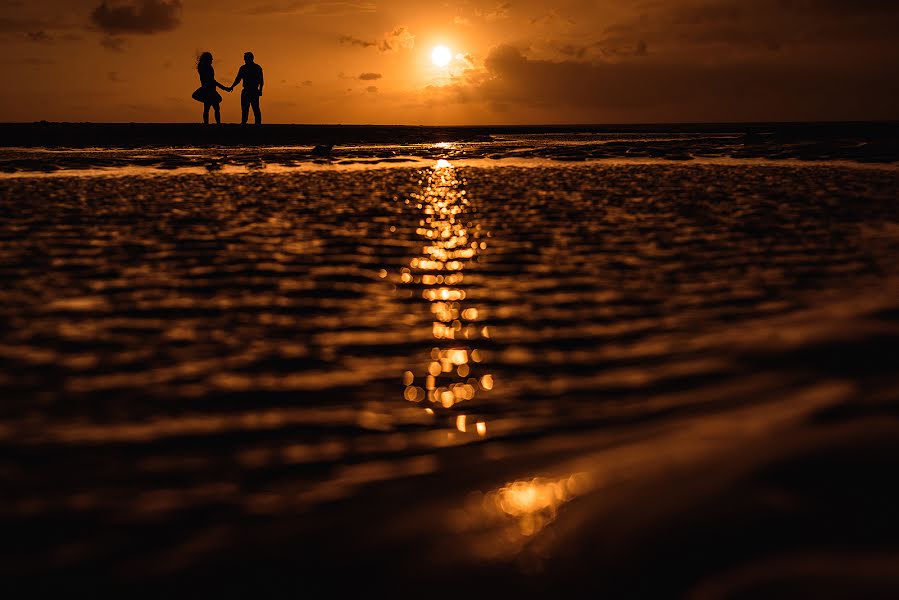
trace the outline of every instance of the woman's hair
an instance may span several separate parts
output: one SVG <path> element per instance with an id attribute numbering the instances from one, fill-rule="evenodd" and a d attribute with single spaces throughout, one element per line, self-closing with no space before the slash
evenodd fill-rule
<path id="1" fill-rule="evenodd" d="M 202 53 L 199 57 L 197 61 L 197 66 L 198 70 L 201 66 L 206 66 L 211 65 L 213 58 L 212 54 L 208 51 Z"/>

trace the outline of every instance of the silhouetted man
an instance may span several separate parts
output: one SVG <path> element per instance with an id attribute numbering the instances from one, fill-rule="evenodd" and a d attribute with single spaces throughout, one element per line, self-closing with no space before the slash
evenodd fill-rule
<path id="1" fill-rule="evenodd" d="M 244 55 L 245 63 L 239 70 L 235 80 L 230 88 L 232 89 L 243 80 L 243 88 L 241 96 L 242 119 L 241 124 L 247 124 L 249 109 L 252 105 L 254 116 L 254 121 L 256 125 L 260 125 L 262 121 L 259 99 L 262 94 L 264 81 L 262 68 L 254 62 L 254 56 L 252 52 L 246 52 Z"/>

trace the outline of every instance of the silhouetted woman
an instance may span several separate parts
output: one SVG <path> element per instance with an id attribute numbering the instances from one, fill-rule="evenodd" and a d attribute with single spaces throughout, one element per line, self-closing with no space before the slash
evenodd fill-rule
<path id="1" fill-rule="evenodd" d="M 214 108 L 215 120 L 217 124 L 221 124 L 220 104 L 222 100 L 221 95 L 217 92 L 217 88 L 225 90 L 229 89 L 216 81 L 213 66 L 212 68 L 213 57 L 210 52 L 203 52 L 199 58 L 197 64 L 197 69 L 200 79 L 201 87 L 195 91 L 193 97 L 204 104 L 203 119 L 204 124 L 208 124 L 210 107 Z"/>

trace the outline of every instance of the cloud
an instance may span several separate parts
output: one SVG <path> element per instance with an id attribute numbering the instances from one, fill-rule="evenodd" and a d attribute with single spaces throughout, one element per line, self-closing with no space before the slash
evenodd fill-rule
<path id="1" fill-rule="evenodd" d="M 625 37 L 607 38 L 600 41 L 587 44 L 578 44 L 555 40 L 550 40 L 546 45 L 551 54 L 556 54 L 566 59 L 581 61 L 616 60 L 638 57 L 649 57 L 649 45 L 645 40 L 639 39 L 635 41 Z"/>
<path id="2" fill-rule="evenodd" d="M 841 0 L 755 0 L 749 5 L 743 0 L 681 0 L 677 2 L 658 3 L 629 18 L 625 18 L 606 27 L 601 41 L 604 47 L 613 49 L 629 46 L 635 47 L 641 40 L 648 46 L 664 54 L 675 53 L 681 56 L 700 56 L 705 60 L 722 61 L 737 56 L 744 60 L 748 52 L 759 56 L 787 49 L 817 51 L 840 55 L 877 44 L 896 46 L 896 31 L 899 26 L 899 3 L 892 0 L 860 0 L 856 2 L 845 2 Z"/>
<path id="3" fill-rule="evenodd" d="M 572 44 L 554 41 L 551 41 L 549 46 L 563 56 L 578 59 L 584 59 L 587 55 L 590 49 L 590 46 Z"/>
<path id="4" fill-rule="evenodd" d="M 242 11 L 241 14 L 254 15 L 293 14 L 300 14 L 312 16 L 341 16 L 352 14 L 374 12 L 378 7 L 372 2 L 356 1 L 319 1 L 297 0 L 286 0 L 278 2 L 270 2 L 253 6 Z"/>
<path id="5" fill-rule="evenodd" d="M 572 60 L 553 61 L 527 58 L 517 47 L 502 45 L 489 52 L 479 76 L 460 78 L 449 86 L 432 86 L 425 91 L 425 104 L 480 103 L 488 108 L 515 107 L 521 112 L 594 122 L 725 121 L 797 119 L 845 119 L 854 114 L 889 114 L 890 107 L 899 104 L 899 80 L 886 81 L 876 69 L 863 72 L 856 68 L 837 69 L 825 64 L 814 67 L 780 64 L 713 65 L 700 63 L 657 63 L 641 60 L 595 63 Z"/>
<path id="6" fill-rule="evenodd" d="M 560 23 L 567 25 L 576 25 L 576 23 L 571 17 L 563 16 L 555 9 L 553 9 L 548 12 L 540 16 L 531 18 L 529 21 L 531 25 L 538 26 L 551 26 Z"/>
<path id="7" fill-rule="evenodd" d="M 365 81 L 370 81 L 377 80 L 382 78 L 382 74 L 370 72 L 366 72 L 359 75 L 357 79 Z"/>
<path id="8" fill-rule="evenodd" d="M 493 21 L 508 18 L 512 5 L 510 2 L 504 2 L 497 5 L 494 8 L 486 10 L 475 9 L 473 14 L 487 21 Z"/>
<path id="9" fill-rule="evenodd" d="M 101 30 L 111 35 L 126 34 L 149 34 L 174 30 L 180 23 L 180 16 L 182 5 L 181 0 L 136 0 L 126 3 L 116 3 L 111 5 L 105 0 L 91 13 L 91 21 Z"/>
<path id="10" fill-rule="evenodd" d="M 107 73 L 107 78 L 110 82 L 115 83 L 123 83 L 122 79 L 118 73 L 114 71 L 111 71 Z"/>
<path id="11" fill-rule="evenodd" d="M 369 93 L 377 93 L 378 91 L 378 87 L 376 86 L 368 86 L 365 90 Z"/>
<path id="12" fill-rule="evenodd" d="M 395 52 L 401 50 L 410 50 L 414 48 L 415 38 L 407 26 L 398 26 L 391 31 L 385 34 L 381 40 L 368 40 L 349 35 L 341 35 L 339 41 L 341 45 L 356 46 L 365 48 L 372 47 L 376 47 L 382 52 Z"/>
<path id="13" fill-rule="evenodd" d="M 610 58 L 633 57 L 645 57 L 649 55 L 649 50 L 648 43 L 644 40 L 636 40 L 636 41 L 617 39 L 606 39 L 594 44 L 603 57 Z"/>
<path id="14" fill-rule="evenodd" d="M 379 49 L 383 52 L 397 51 L 402 49 L 409 50 L 414 49 L 415 37 L 406 26 L 399 26 L 386 35 L 382 41 L 378 45 Z"/>
<path id="15" fill-rule="evenodd" d="M 598 109 L 653 108 L 665 102 L 680 103 L 706 96 L 708 101 L 720 98 L 722 91 L 734 83 L 734 75 L 715 80 L 724 74 L 696 65 L 690 67 L 636 63 L 594 63 L 571 60 L 556 61 L 528 59 L 517 47 L 501 45 L 490 52 L 483 64 L 489 76 L 476 89 L 477 94 L 489 101 L 537 106 L 544 105 L 558 107 L 593 107 Z"/>
<path id="16" fill-rule="evenodd" d="M 38 30 L 36 31 L 31 31 L 26 33 L 26 36 L 29 41 L 37 43 L 52 43 L 54 40 L 53 36 L 52 36 L 43 30 Z"/>
<path id="17" fill-rule="evenodd" d="M 373 47 L 378 45 L 377 42 L 365 40 L 353 36 L 345 35 L 341 35 L 339 39 L 341 45 L 355 46 L 364 47 Z"/>
<path id="18" fill-rule="evenodd" d="M 313 81 L 309 80 L 305 80 L 301 82 L 301 86 L 306 87 L 311 86 L 313 85 Z"/>
<path id="19" fill-rule="evenodd" d="M 113 52 L 123 52 L 126 45 L 126 41 L 124 38 L 111 36 L 105 36 L 100 41 L 100 45 Z"/>
<path id="20" fill-rule="evenodd" d="M 469 53 L 457 53 L 453 59 L 451 65 L 454 69 L 461 70 L 462 74 L 475 69 L 475 59 L 473 55 Z"/>

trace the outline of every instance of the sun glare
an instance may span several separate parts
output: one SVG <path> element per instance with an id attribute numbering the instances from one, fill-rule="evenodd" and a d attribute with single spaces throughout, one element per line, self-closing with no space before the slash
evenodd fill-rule
<path id="1" fill-rule="evenodd" d="M 445 46 L 437 46 L 433 48 L 431 55 L 432 62 L 439 67 L 445 67 L 452 61 L 452 53 L 450 49 Z"/>

